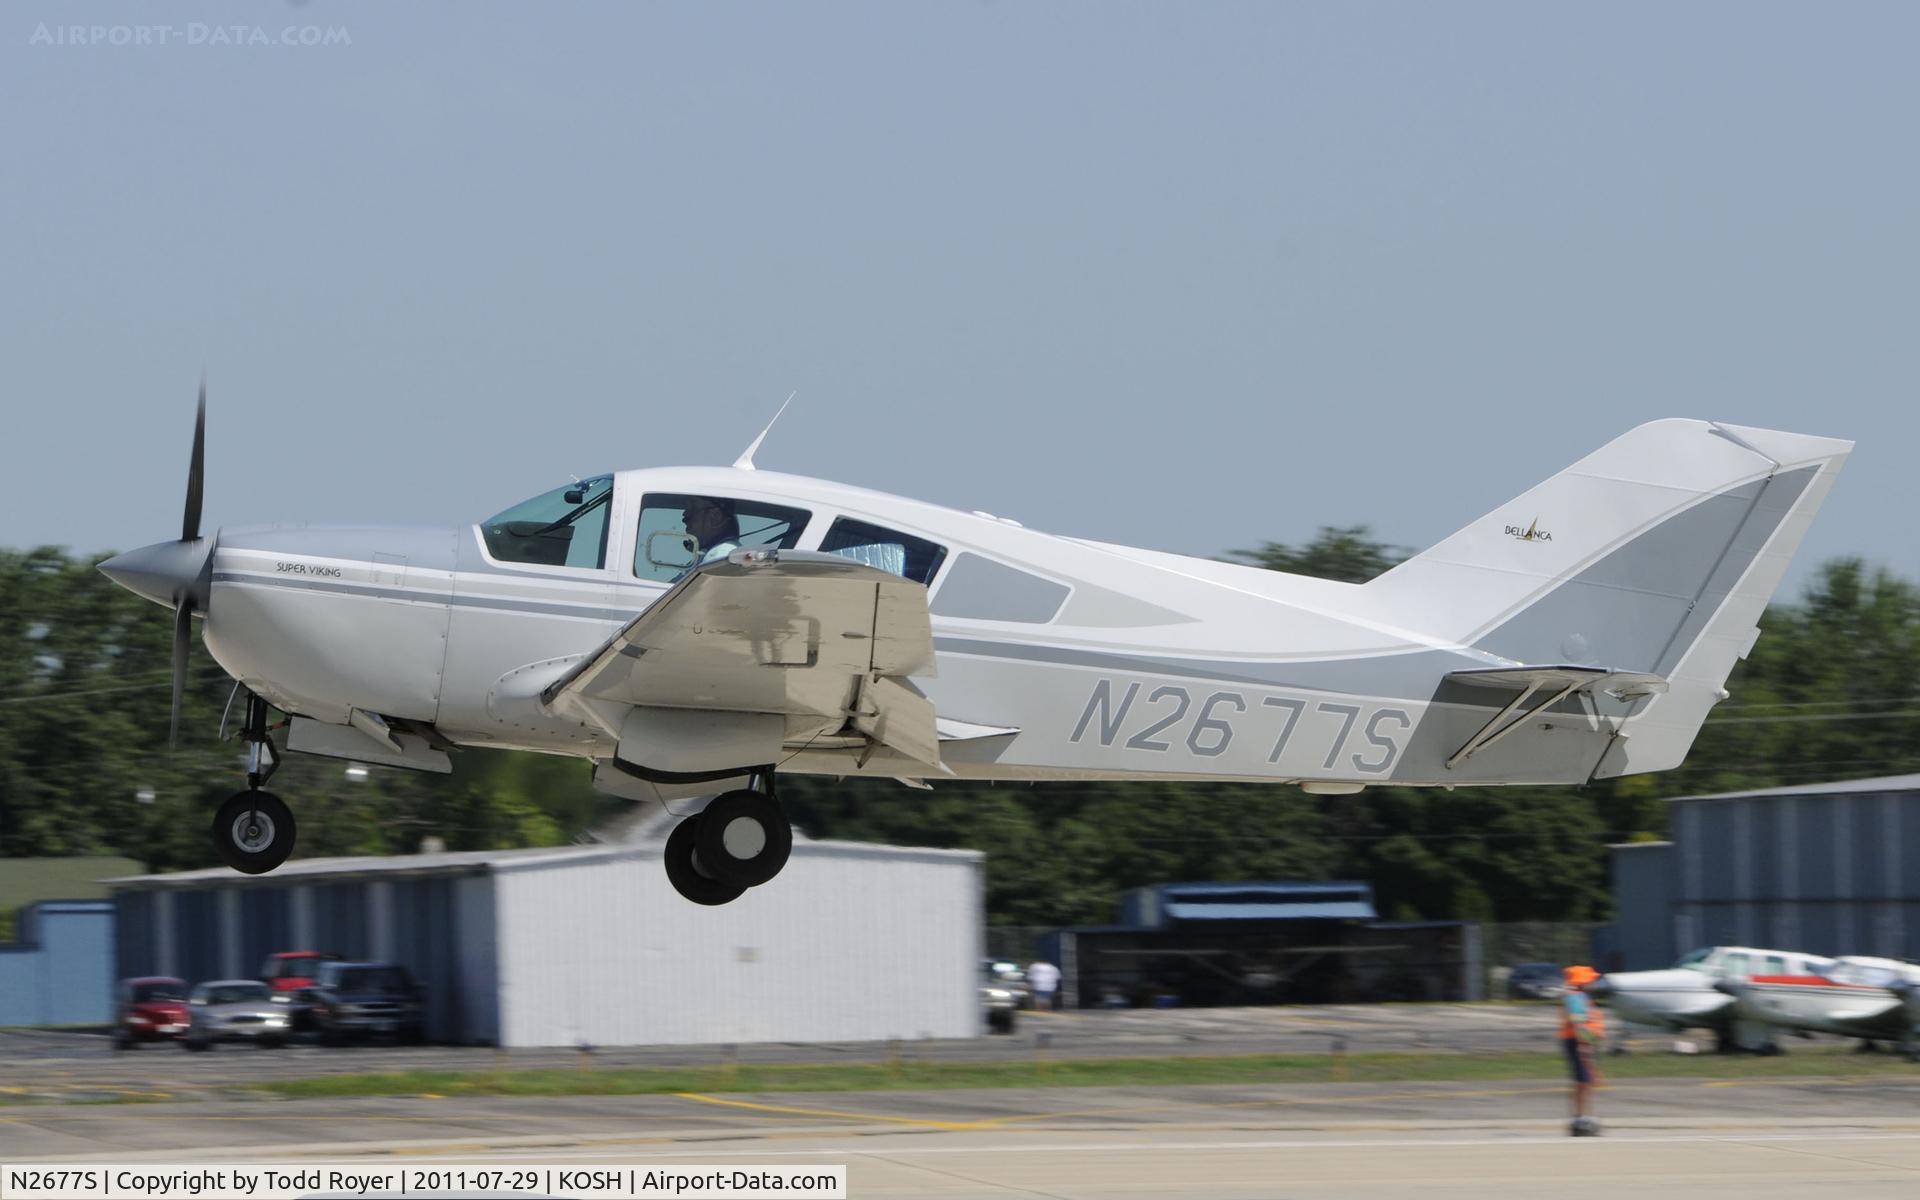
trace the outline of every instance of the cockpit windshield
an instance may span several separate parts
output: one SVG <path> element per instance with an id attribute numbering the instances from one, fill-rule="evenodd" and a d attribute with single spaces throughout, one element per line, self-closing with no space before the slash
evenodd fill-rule
<path id="1" fill-rule="evenodd" d="M 1702 948 L 1685 955 L 1674 964 L 1676 969 L 1688 969 L 1698 971 L 1706 971 L 1706 960 L 1713 954 L 1713 948 Z"/>
<path id="2" fill-rule="evenodd" d="M 613 477 L 609 474 L 566 485 L 515 505 L 482 523 L 481 528 L 488 551 L 497 561 L 594 569 L 604 566 Z"/>

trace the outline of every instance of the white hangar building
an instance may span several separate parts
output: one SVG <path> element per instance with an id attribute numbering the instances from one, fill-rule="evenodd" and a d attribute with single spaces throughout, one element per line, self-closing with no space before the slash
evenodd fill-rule
<path id="1" fill-rule="evenodd" d="M 269 875 L 247 876 L 226 868 L 109 880 L 115 911 L 115 976 L 173 975 L 190 981 L 255 976 L 271 952 L 309 950 L 405 964 L 426 989 L 428 1035 L 434 1040 L 508 1047 L 825 1041 L 974 1036 L 982 1031 L 977 972 L 984 950 L 983 855 L 974 852 L 797 840 L 779 878 L 724 907 L 695 906 L 673 892 L 661 863 L 661 843 L 291 861 Z"/>

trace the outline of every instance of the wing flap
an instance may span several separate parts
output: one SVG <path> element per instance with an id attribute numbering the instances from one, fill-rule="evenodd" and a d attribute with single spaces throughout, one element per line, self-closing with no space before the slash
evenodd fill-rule
<path id="1" fill-rule="evenodd" d="M 868 736 L 874 744 L 887 746 L 920 763 L 937 766 L 940 761 L 935 713 L 933 703 L 895 678 L 868 678 L 863 684 L 850 724 L 853 729 Z"/>

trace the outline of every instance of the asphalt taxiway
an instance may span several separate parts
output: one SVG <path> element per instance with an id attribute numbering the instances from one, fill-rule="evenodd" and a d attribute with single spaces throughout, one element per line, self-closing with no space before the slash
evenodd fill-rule
<path id="1" fill-rule="evenodd" d="M 1565 1084 L 1557 1079 L 1461 1083 L 1357 1083 L 617 1096 L 485 1097 L 401 1096 L 290 1101 L 242 1094 L 237 1087 L 262 1079 L 405 1069 L 459 1070 L 583 1065 L 580 1051 L 381 1046 L 184 1053 L 163 1045 L 120 1054 L 93 1033 L 0 1031 L 0 1161 L 117 1162 L 350 1161 L 728 1164 L 848 1163 L 852 1197 L 907 1200 L 1037 1195 L 1072 1200 L 1332 1198 L 1354 1200 L 1406 1195 L 1619 1198 L 1622 1187 L 1691 1199 L 1845 1196 L 1849 1199 L 1920 1195 L 1920 1067 L 1832 1077 L 1622 1078 L 1599 1098 L 1608 1134 L 1594 1140 L 1565 1137 Z M 1550 1049 L 1555 1011 L 1548 1005 L 1391 1005 L 1385 1006 L 1031 1015 L 1015 1036 L 884 1044 L 652 1047 L 594 1050 L 594 1067 L 712 1065 L 728 1055 L 750 1064 L 879 1062 L 891 1055 L 944 1063 L 1032 1057 L 1043 1050 L 1054 1058 L 1330 1052 L 1460 1055 Z"/>
<path id="2" fill-rule="evenodd" d="M 488 1098 L 390 1097 L 341 1100 L 0 1106 L 0 1161 L 170 1162 L 390 1160 L 597 1163 L 847 1163 L 851 1196 L 927 1200 L 949 1197 L 1036 1195 L 1085 1200 L 1164 1196 L 1244 1198 L 1432 1195 L 1605 1197 L 1617 1200 L 1622 1185 L 1698 1198 L 1841 1194 L 1857 1198 L 1920 1193 L 1920 1072 L 1848 1079 L 1631 1080 L 1603 1093 L 1606 1137 L 1572 1140 L 1563 1133 L 1564 1086 L 1551 1080 L 1469 1084 L 1365 1084 Z"/>

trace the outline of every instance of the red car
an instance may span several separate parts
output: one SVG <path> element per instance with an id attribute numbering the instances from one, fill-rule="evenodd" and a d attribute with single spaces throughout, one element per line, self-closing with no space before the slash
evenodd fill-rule
<path id="1" fill-rule="evenodd" d="M 310 1006 L 305 1001 L 304 992 L 313 986 L 315 974 L 320 963 L 341 960 L 341 955 L 329 952 L 298 951 L 273 953 L 262 964 L 259 979 L 273 989 L 274 1002 L 289 1006 L 290 1028 L 297 1031 L 311 1028 Z"/>
<path id="2" fill-rule="evenodd" d="M 179 1039 L 189 1027 L 188 987 L 185 981 L 175 977 L 137 977 L 120 981 L 117 992 L 113 1039 L 115 1047 L 122 1050 L 135 1048 L 140 1042 Z"/>
<path id="3" fill-rule="evenodd" d="M 321 961 L 339 961 L 340 954 L 326 952 L 300 951 L 275 953 L 268 956 L 262 966 L 259 978 L 277 992 L 298 991 L 312 986 L 315 970 Z"/>

